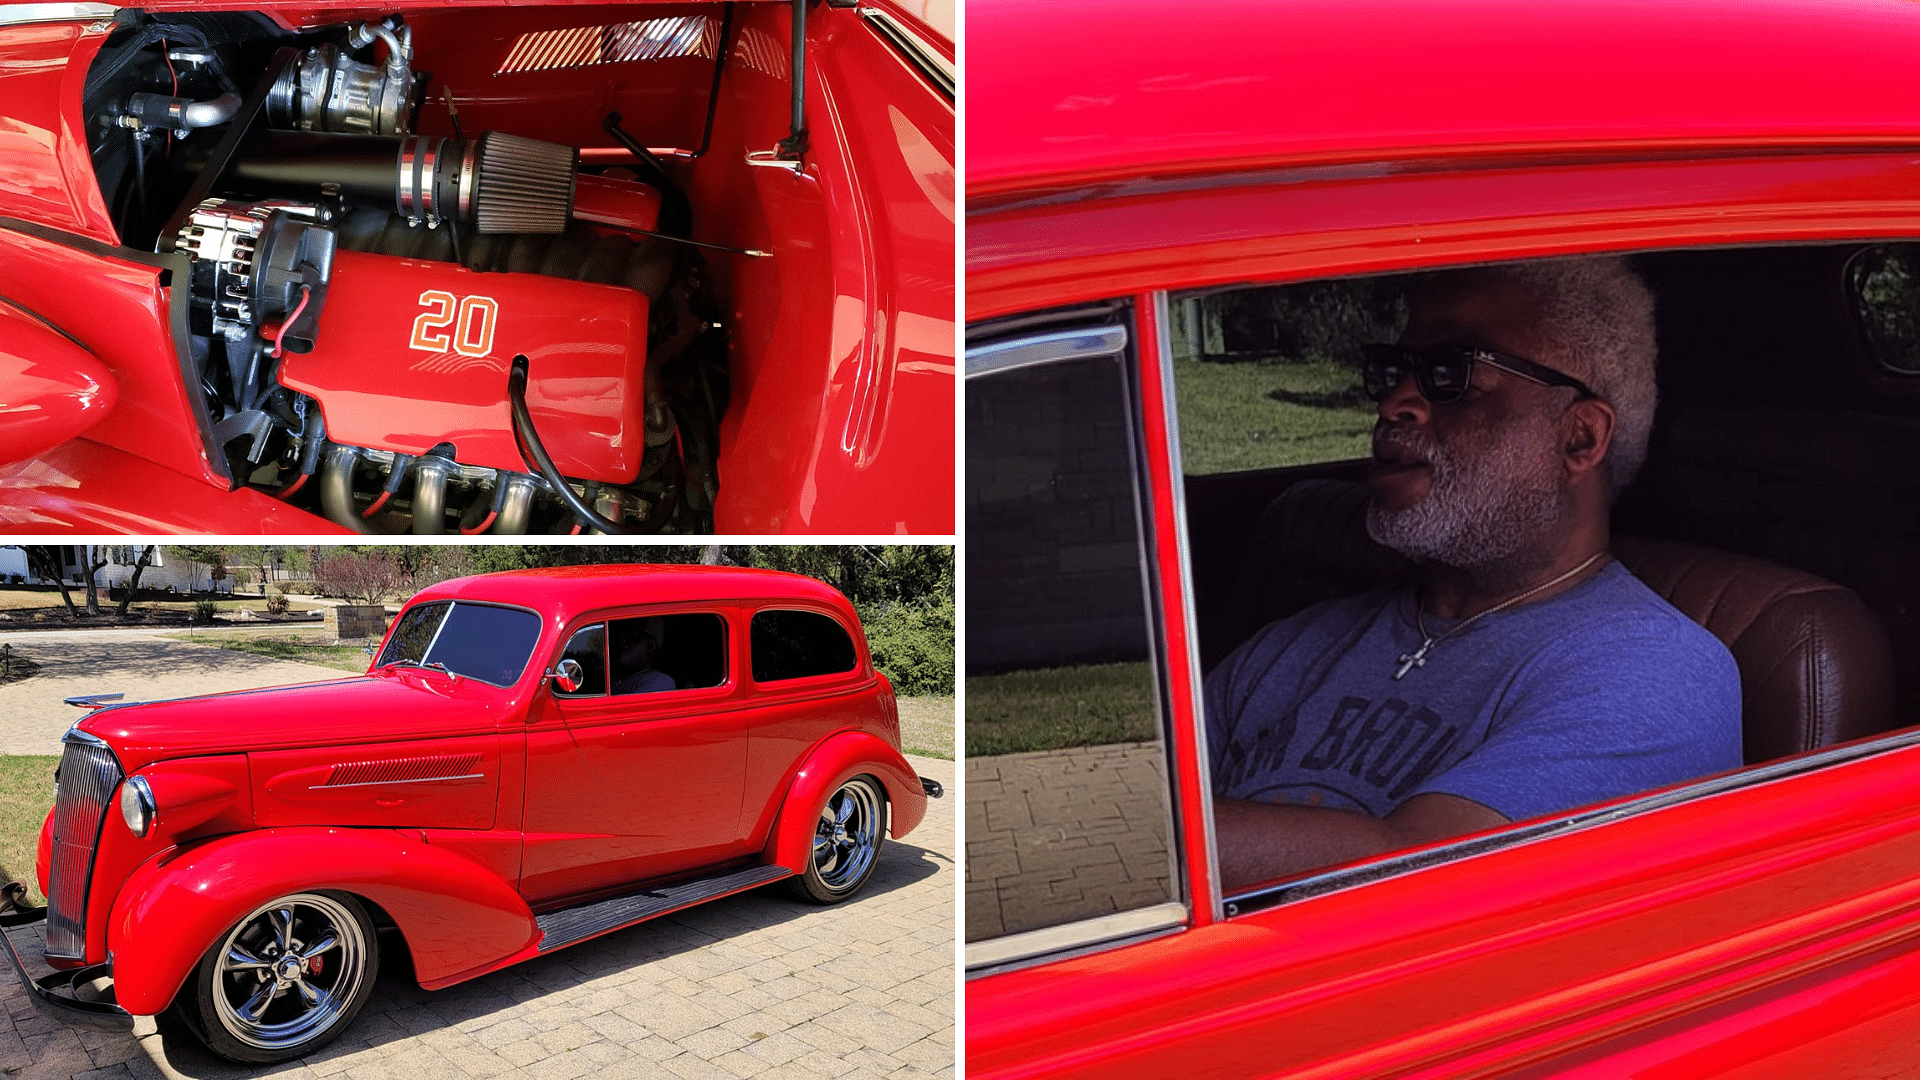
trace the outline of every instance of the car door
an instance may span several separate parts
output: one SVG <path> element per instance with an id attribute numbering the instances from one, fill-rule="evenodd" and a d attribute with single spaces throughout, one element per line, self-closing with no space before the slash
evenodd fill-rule
<path id="1" fill-rule="evenodd" d="M 679 874 L 745 855 L 741 807 L 747 743 L 731 608 L 720 604 L 622 610 L 580 620 L 570 627 L 550 665 L 569 659 L 581 665 L 583 681 L 570 693 L 549 679 L 529 717 L 527 732 L 527 783 L 522 891 L 534 905 L 639 881 Z"/>
<path id="2" fill-rule="evenodd" d="M 1920 853 L 1920 813 L 1907 793 L 1920 773 L 1920 736 L 1911 729 L 1233 892 L 1217 887 L 1200 687 L 1205 609 L 1196 599 L 1195 489 L 1220 506 L 1233 474 L 1196 484 L 1197 394 L 1175 358 L 1180 293 L 1148 293 L 981 320 L 969 332 L 967 401 L 967 997 L 969 1074 L 983 1077 L 1483 1075 L 1807 1075 L 1770 1070 L 1788 1061 L 1828 1063 L 1811 1044 L 1900 1072 L 1913 1058 L 1888 1050 L 1888 1032 L 1920 1016 L 1920 992 L 1910 980 L 1920 928 L 1920 894 L 1909 869 Z"/>

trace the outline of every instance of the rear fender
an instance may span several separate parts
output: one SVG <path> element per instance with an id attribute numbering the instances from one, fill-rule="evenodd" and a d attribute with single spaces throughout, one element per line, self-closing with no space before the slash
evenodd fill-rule
<path id="1" fill-rule="evenodd" d="M 918 778 L 896 748 L 868 732 L 853 731 L 833 735 L 813 750 L 792 781 L 768 843 L 766 861 L 802 874 L 807 867 L 819 813 L 828 796 L 844 782 L 863 773 L 882 781 L 890 804 L 890 834 L 898 840 L 919 824 L 925 814 L 926 796 Z"/>
<path id="2" fill-rule="evenodd" d="M 156 1014 L 169 1004 L 203 954 L 221 934 L 259 905 L 286 894 L 327 889 L 352 893 L 377 903 L 395 921 L 409 945 L 418 981 L 429 985 L 498 962 L 536 942 L 539 933 L 530 909 L 511 885 L 471 860 L 391 830 L 291 827 L 234 834 L 155 858 L 135 871 L 115 899 L 108 930 L 117 1003 L 135 1015 Z"/>

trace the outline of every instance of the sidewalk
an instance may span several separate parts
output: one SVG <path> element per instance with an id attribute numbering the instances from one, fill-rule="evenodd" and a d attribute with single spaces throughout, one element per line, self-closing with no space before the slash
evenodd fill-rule
<path id="1" fill-rule="evenodd" d="M 350 674 L 333 668 L 282 660 L 157 636 L 180 631 L 170 627 L 162 630 L 82 630 L 22 632 L 3 635 L 16 654 L 40 664 L 39 674 L 23 681 L 0 685 L 0 754 L 60 754 L 60 738 L 83 711 L 62 703 L 67 696 L 121 692 L 130 700 L 154 700 L 344 677 Z"/>
<path id="2" fill-rule="evenodd" d="M 967 939 L 972 940 L 1024 931 L 1169 901 L 1172 887 L 1167 841 L 1168 815 L 1162 750 L 1155 743 L 1130 743 L 972 758 L 967 760 Z"/>

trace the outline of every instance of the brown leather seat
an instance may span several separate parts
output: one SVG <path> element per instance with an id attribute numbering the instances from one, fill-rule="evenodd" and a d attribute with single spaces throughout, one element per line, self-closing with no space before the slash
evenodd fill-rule
<path id="1" fill-rule="evenodd" d="M 1616 536 L 1613 554 L 1645 583 L 1720 639 L 1734 656 L 1742 677 L 1745 758 L 1754 763 L 1888 730 L 1895 725 L 1892 648 L 1880 623 L 1853 591 L 1807 573 L 1760 559 L 1681 542 Z M 1315 480 L 1296 483 L 1265 508 L 1242 562 L 1232 603 L 1205 644 L 1209 668 L 1259 627 L 1317 601 L 1374 587 L 1407 570 L 1406 560 L 1374 543 L 1364 531 L 1365 488 L 1355 483 Z"/>

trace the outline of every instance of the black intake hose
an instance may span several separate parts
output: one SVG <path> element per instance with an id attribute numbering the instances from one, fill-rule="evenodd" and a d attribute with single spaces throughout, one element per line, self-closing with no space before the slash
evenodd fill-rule
<path id="1" fill-rule="evenodd" d="M 354 205 L 392 211 L 413 220 L 470 223 L 482 234 L 547 234 L 564 232 L 571 216 L 578 152 L 571 147 L 489 131 L 473 141 L 423 136 L 354 135 L 267 130 L 258 133 L 242 147 L 232 168 L 235 181 L 257 194 L 305 197 L 335 193 Z"/>

